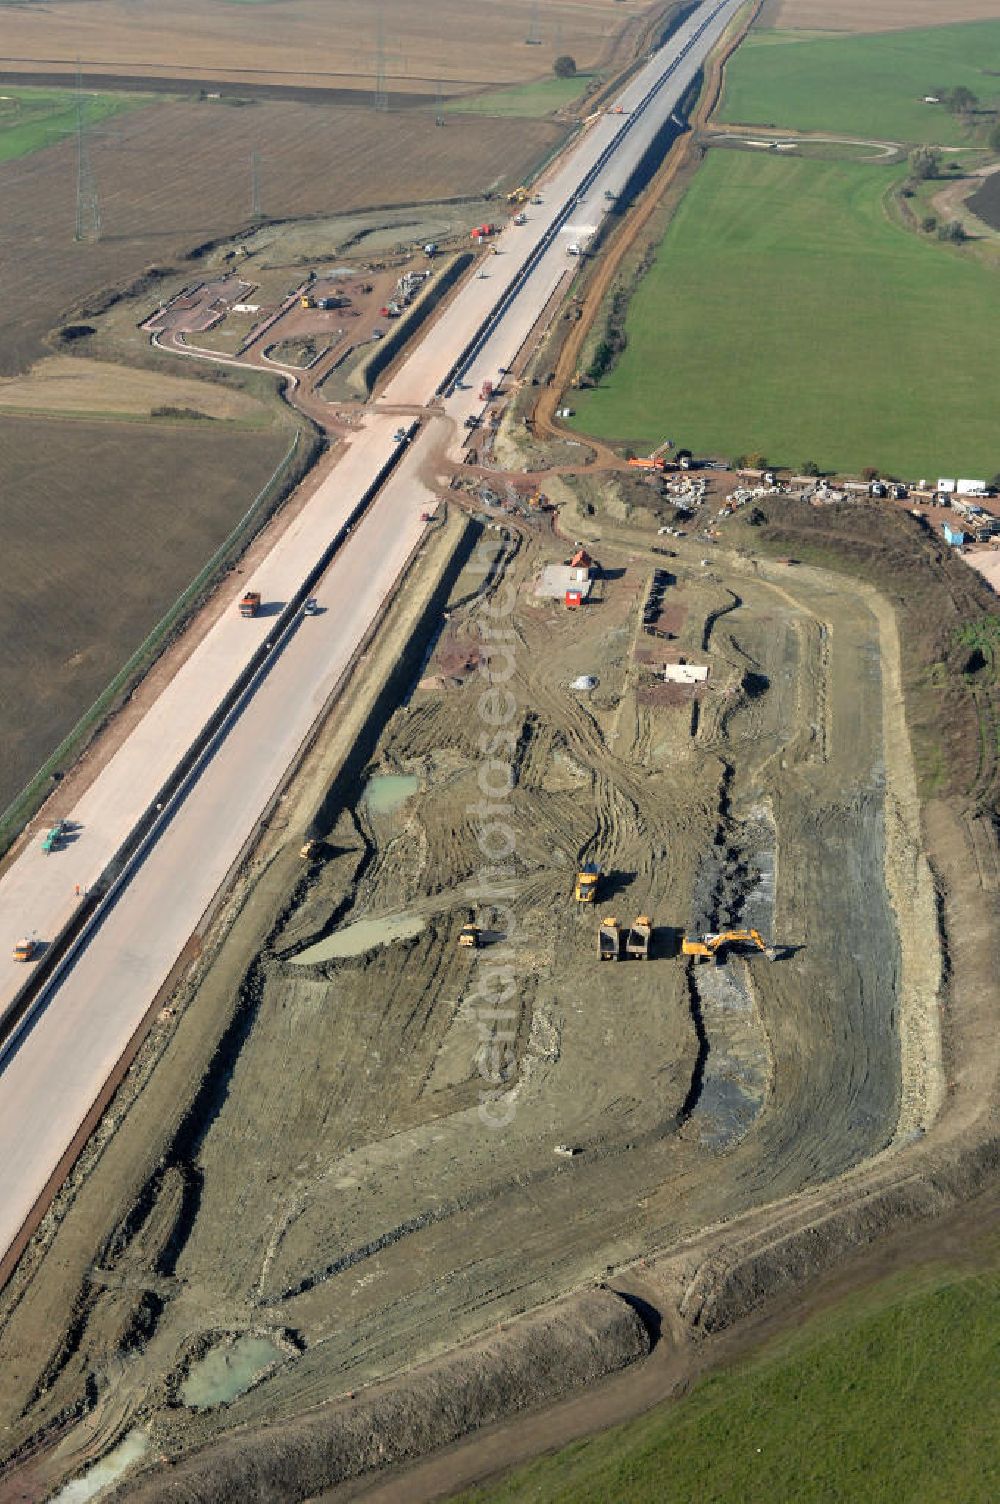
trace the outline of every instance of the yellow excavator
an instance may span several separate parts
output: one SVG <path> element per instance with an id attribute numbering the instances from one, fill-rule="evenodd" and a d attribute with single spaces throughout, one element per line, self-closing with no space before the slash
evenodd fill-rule
<path id="1" fill-rule="evenodd" d="M 681 948 L 682 954 L 702 960 L 718 956 L 722 949 L 731 944 L 750 944 L 756 946 L 771 962 L 776 959 L 777 951 L 774 947 L 768 946 L 756 929 L 734 929 L 716 933 L 707 933 L 699 937 L 683 937 Z"/>

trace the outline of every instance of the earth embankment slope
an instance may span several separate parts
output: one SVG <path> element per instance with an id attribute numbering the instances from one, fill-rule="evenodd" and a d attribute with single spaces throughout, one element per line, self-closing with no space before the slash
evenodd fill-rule
<path id="1" fill-rule="evenodd" d="M 651 1339 L 636 1311 L 613 1292 L 594 1290 L 564 1299 L 507 1330 L 414 1371 L 401 1385 L 385 1385 L 356 1405 L 327 1406 L 288 1425 L 235 1436 L 212 1450 L 115 1496 L 155 1504 L 175 1500 L 221 1504 L 247 1498 L 284 1504 L 292 1497 L 306 1498 L 308 1490 L 424 1454 L 488 1423 L 557 1398 L 571 1388 L 599 1379 L 647 1355 Z"/>

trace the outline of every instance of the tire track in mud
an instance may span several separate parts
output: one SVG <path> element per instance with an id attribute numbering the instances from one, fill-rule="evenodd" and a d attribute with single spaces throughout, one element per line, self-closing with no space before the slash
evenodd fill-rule
<path id="1" fill-rule="evenodd" d="M 580 842 L 580 853 L 598 853 L 608 869 L 642 853 L 633 865 L 651 879 L 675 831 L 663 820 L 647 821 L 641 813 L 641 781 L 609 751 L 594 715 L 573 696 L 533 685 L 519 749 L 516 783 L 532 793 L 531 816 L 536 826 L 563 838 L 572 828 L 571 816 L 579 801 L 573 791 L 552 792 L 544 790 L 544 780 L 557 750 L 592 786 L 588 809 L 596 805 L 596 828 Z M 488 1204 L 503 1191 L 547 1182 L 559 1169 L 521 1170 L 494 1181 L 480 1193 L 471 1191 L 401 1220 L 376 1237 L 343 1250 L 325 1266 L 303 1274 L 286 1285 L 275 1299 L 287 1304 L 435 1224 Z M 406 759 L 438 749 L 448 716 L 440 708 L 422 707 L 409 712 L 393 733 L 394 757 Z M 632 1150 L 640 1143 L 657 1141 L 677 1132 L 681 1116 L 674 1110 L 654 1130 L 630 1137 L 627 1145 L 610 1143 L 592 1147 L 589 1156 L 595 1161 Z M 567 878 L 563 868 L 552 864 L 554 845 L 542 836 L 540 843 L 548 847 L 548 864 L 518 889 L 521 902 L 533 892 L 550 898 L 553 879 L 564 891 Z M 358 1152 L 366 1165 L 392 1162 L 392 1145 L 375 1143 Z M 450 856 L 467 842 L 468 832 L 455 830 L 446 844 Z M 337 1160 L 335 1174 L 351 1179 L 354 1156 Z M 450 859 L 445 869 L 451 882 L 461 877 L 461 864 Z M 453 713 L 450 740 L 464 756 L 469 750 L 455 734 Z M 428 994 L 422 980 L 411 975 L 410 982 L 422 998 Z M 529 703 L 525 684 L 514 684 L 520 702 Z"/>
<path id="2" fill-rule="evenodd" d="M 599 860 L 605 871 L 618 864 L 636 860 L 637 847 L 642 857 L 633 876 L 652 875 L 651 847 L 659 860 L 666 857 L 675 832 L 651 805 L 641 782 L 608 747 L 594 717 L 579 700 L 569 694 L 561 695 L 544 686 L 533 685 L 532 700 L 536 714 L 545 714 L 549 725 L 560 730 L 567 755 L 591 777 L 595 808 L 593 833 L 578 847 L 578 861 Z"/>

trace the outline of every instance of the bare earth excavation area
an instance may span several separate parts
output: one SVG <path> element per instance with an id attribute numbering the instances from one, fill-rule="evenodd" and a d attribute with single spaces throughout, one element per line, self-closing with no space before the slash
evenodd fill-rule
<path id="1" fill-rule="evenodd" d="M 562 432 L 548 448 L 532 377 L 556 366 L 571 310 L 539 353 L 500 375 L 507 410 L 470 427 L 464 464 L 428 444 L 419 479 L 438 499 L 398 589 L 237 876 L 193 939 L 134 1062 L 0 1297 L 0 1504 L 85 1497 L 62 1487 L 98 1463 L 106 1497 L 149 1504 L 363 1497 L 424 1498 L 391 1469 L 572 1393 L 638 1376 L 654 1347 L 684 1361 L 780 1293 L 800 1288 L 899 1221 L 929 1218 L 995 1175 L 996 765 L 993 604 L 984 584 L 906 508 L 851 500 L 827 506 L 761 486 L 758 506 L 723 506 L 732 476 L 668 479 Z M 345 111 L 308 119 L 296 104 L 248 107 L 255 132 L 270 122 L 295 166 L 268 186 L 274 215 L 315 221 L 243 236 L 240 283 L 231 247 L 206 251 L 201 295 L 210 302 L 230 280 L 287 309 L 271 350 L 304 374 L 322 335 L 334 274 L 371 277 L 358 318 L 365 334 L 412 254 L 409 198 L 506 187 L 559 139 L 552 122 L 439 129 L 424 115 L 399 154 L 397 128 L 373 111 L 373 151 L 386 159 L 384 235 L 357 221 L 379 263 L 311 271 L 329 215 L 371 203 Z M 140 146 L 160 129 L 177 162 L 158 198 L 185 204 L 184 235 L 213 237 L 237 209 L 187 192 L 181 153 L 208 102 L 156 106 L 122 127 L 121 224 L 165 253 L 174 209 L 143 225 Z M 179 328 L 198 300 L 177 272 L 165 313 L 148 288 L 92 301 L 96 355 L 121 335 L 195 387 Z M 44 376 L 67 411 L 79 401 L 66 354 L 0 391 L 14 425 Z M 49 316 L 28 297 L 0 352 L 12 374 L 34 354 Z M 189 354 L 232 356 L 243 326 L 191 317 Z M 358 421 L 346 392 L 302 386 L 333 433 Z M 774 25 L 833 26 L 819 0 L 770 0 Z M 638 933 L 646 916 L 649 958 L 602 959 L 599 933 Z M 212 151 L 243 163 L 240 110 L 212 118 Z M 604 6 L 566 4 L 597 56 L 606 42 Z M 733 929 L 760 938 L 697 961 L 690 940 Z M 66 169 L 54 156 L 15 190 L 26 220 L 45 173 Z M 409 191 L 424 149 L 447 136 L 449 156 Z M 250 420 L 241 396 L 214 385 L 218 419 Z M 327 203 L 321 156 L 339 149 L 338 202 Z M 90 247 L 102 275 L 124 276 L 115 245 Z M 187 0 L 164 9 L 165 36 L 182 38 Z M 158 319 L 173 349 L 144 346 L 148 318 Z M 23 55 L 37 18 L 16 16 Z M 126 397 L 143 413 L 149 372 Z M 533 25 L 527 2 L 508 24 Z"/>
<path id="2" fill-rule="evenodd" d="M 546 522 L 485 532 L 452 589 L 447 621 L 427 661 L 406 664 L 407 700 L 387 719 L 365 783 L 348 771 L 326 797 L 324 859 L 302 871 L 296 828 L 262 855 L 242 910 L 177 1023 L 167 1018 L 125 1091 L 129 1123 L 93 1165 L 0 1339 L 3 1406 L 11 1438 L 27 1439 L 89 1386 L 95 1405 L 47 1462 L 62 1471 L 131 1426 L 169 1456 L 248 1423 L 253 1433 L 218 1459 L 193 1497 L 237 1498 L 269 1464 L 294 1467 L 304 1492 L 352 1473 L 366 1454 L 346 1419 L 335 1461 L 314 1456 L 308 1408 L 388 1375 L 702 1227 L 825 1181 L 924 1127 L 938 1097 L 933 896 L 916 840 L 912 768 L 900 712 L 893 614 L 867 588 L 831 574 L 722 557 L 709 574 L 683 555 L 666 575 L 649 547 L 596 543 L 602 571 L 594 603 L 574 614 L 534 593 L 541 567 L 566 551 Z M 571 1307 L 560 1333 L 567 1360 L 556 1374 L 536 1365 L 509 1382 L 524 1406 L 617 1363 L 607 1353 L 626 1340 Z M 512 713 L 499 741 L 513 756 L 483 762 L 480 695 L 496 620 L 501 619 Z M 691 969 L 677 954 L 680 932 L 748 924 L 776 940 L 777 960 L 732 948 L 720 964 Z M 492 775 L 513 844 L 500 897 L 485 904 L 480 805 Z M 653 916 L 652 960 L 607 966 L 596 958 L 597 921 Z M 706 688 L 664 695 L 651 670 L 679 655 L 710 668 Z M 417 1444 L 389 1394 L 374 1410 L 389 1460 Z M 676 643 L 646 636 L 640 624 L 656 571 Z M 573 903 L 573 875 L 584 860 L 601 865 L 597 908 Z M 196 1408 L 186 1387 L 217 1351 L 230 1356 Z M 304 790 L 314 800 L 339 752 L 335 725 Z M 472 906 L 490 943 L 476 951 L 456 943 Z M 479 1361 L 484 1374 L 522 1361 L 517 1347 Z M 77 1313 L 71 1333 L 58 1337 L 67 1304 Z M 243 1345 L 250 1335 L 266 1343 L 246 1362 Z"/>

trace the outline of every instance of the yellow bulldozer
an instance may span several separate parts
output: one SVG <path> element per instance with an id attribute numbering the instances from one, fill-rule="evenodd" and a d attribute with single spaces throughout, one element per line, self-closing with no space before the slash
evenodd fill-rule
<path id="1" fill-rule="evenodd" d="M 519 205 L 527 202 L 530 196 L 530 190 L 526 187 L 522 185 L 513 190 L 506 195 L 506 200 L 508 204 L 515 205 Z"/>
<path id="2" fill-rule="evenodd" d="M 767 945 L 758 931 L 754 929 L 734 929 L 716 933 L 707 933 L 699 937 L 683 937 L 681 948 L 682 954 L 702 960 L 718 957 L 725 947 L 735 944 L 749 944 L 755 946 L 771 961 L 776 960 L 777 952 L 775 948 Z"/>
<path id="3" fill-rule="evenodd" d="M 592 903 L 596 900 L 600 868 L 595 864 L 587 864 L 580 868 L 577 874 L 574 891 L 574 898 L 577 903 Z"/>

